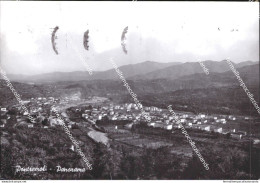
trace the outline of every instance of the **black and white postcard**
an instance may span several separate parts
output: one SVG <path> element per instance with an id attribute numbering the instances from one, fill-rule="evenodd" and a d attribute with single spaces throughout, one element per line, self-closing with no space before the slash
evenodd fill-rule
<path id="1" fill-rule="evenodd" d="M 203 180 L 225 182 L 258 182 L 260 178 L 260 119 L 259 58 L 259 2 L 173 2 L 161 1 L 142 2 L 46 1 L 1 1 L 0 6 L 0 75 L 0 108 L 1 166 L 0 177 L 2 182 L 19 181 L 23 182 L 57 180 L 126 180 L 177 180 L 195 182 Z"/>

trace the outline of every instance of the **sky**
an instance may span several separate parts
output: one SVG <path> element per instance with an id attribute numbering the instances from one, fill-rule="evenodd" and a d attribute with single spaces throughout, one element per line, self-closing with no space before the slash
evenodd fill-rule
<path id="1" fill-rule="evenodd" d="M 24 74 L 29 75 L 53 72 L 87 71 L 85 62 L 93 71 L 100 71 L 113 68 L 108 59 L 113 58 L 118 66 L 138 63 L 146 61 L 165 62 L 195 62 L 199 60 L 209 60 L 220 61 L 228 58 L 237 63 L 243 61 L 259 61 L 259 3 L 253 2 L 85 2 L 81 1 L 75 2 L 42 2 L 22 1 L 6 2 L 0 1 L 1 55 L 0 66 L 9 74 Z M 59 55 L 52 50 L 51 37 L 53 29 L 58 25 L 56 44 Z M 126 26 L 128 26 L 125 43 L 128 53 L 124 54 L 121 45 L 121 34 Z M 85 50 L 83 46 L 83 33 L 89 29 L 89 51 Z"/>

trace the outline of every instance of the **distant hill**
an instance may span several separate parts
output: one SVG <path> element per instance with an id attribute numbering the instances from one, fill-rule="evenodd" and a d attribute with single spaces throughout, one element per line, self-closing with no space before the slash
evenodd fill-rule
<path id="1" fill-rule="evenodd" d="M 245 62 L 241 62 L 237 64 L 236 63 L 237 67 L 242 67 L 248 65 L 254 65 L 259 63 L 259 61 L 254 61 L 256 62 L 252 61 L 243 61 Z"/>
<path id="2" fill-rule="evenodd" d="M 232 71 L 227 71 L 222 73 L 212 72 L 208 75 L 204 73 L 198 73 L 180 77 L 176 79 L 166 79 L 168 78 L 149 80 L 131 80 L 127 79 L 128 84 L 130 85 L 132 90 L 137 94 L 150 94 L 155 93 L 170 92 L 179 90 L 192 89 L 203 88 L 218 87 L 222 87 L 239 86 L 239 82 Z M 114 80 L 108 79 L 106 80 L 97 80 L 65 81 L 52 83 L 38 84 L 23 84 L 15 82 L 11 82 L 16 86 L 19 93 L 24 93 L 26 98 L 26 96 L 30 97 L 33 95 L 37 96 L 42 95 L 55 96 L 59 97 L 68 93 L 79 92 L 81 93 L 83 97 L 91 95 L 115 95 L 128 94 L 128 93 L 121 80 Z M 237 70 L 246 85 L 252 87 L 259 87 L 259 64 L 254 64 L 256 65 L 245 66 L 241 68 L 237 68 Z M 5 88 L 10 89 L 8 87 L 4 87 L 5 82 L 2 80 L 1 84 L 1 88 Z M 11 93 L 11 91 L 6 91 L 5 93 L 2 89 L 3 96 L 7 93 Z"/>
<path id="3" fill-rule="evenodd" d="M 224 112 L 228 113 L 229 112 L 244 113 L 256 115 L 255 111 L 254 111 L 247 95 L 239 85 L 239 82 L 232 71 L 221 72 L 223 73 L 211 72 L 208 76 L 204 73 L 197 73 L 180 77 L 176 79 L 166 79 L 168 78 L 149 80 L 132 80 L 126 79 L 131 88 L 143 105 L 150 105 L 164 107 L 169 103 L 176 105 L 176 109 L 192 111 Z M 39 84 L 28 84 L 16 82 L 12 82 L 13 86 L 23 99 L 24 100 L 34 97 L 69 97 L 76 93 L 80 93 L 81 98 L 85 98 L 89 96 L 101 96 L 109 98 L 115 102 L 133 102 L 133 100 L 124 86 L 122 80 L 114 80 L 108 79 L 106 80 L 95 80 L 67 81 Z M 259 100 L 259 64 L 248 65 L 241 68 L 237 68 L 237 70 L 246 85 L 255 98 L 255 100 Z M 4 105 L 17 102 L 14 96 L 6 84 L 4 80 L 0 80 L 0 105 Z M 187 105 L 188 109 L 180 107 Z M 226 110 L 224 107 L 227 107 L 231 110 Z M 222 100 L 218 99 L 219 96 Z"/>
<path id="4" fill-rule="evenodd" d="M 164 63 L 159 63 L 151 61 L 141 62 L 143 63 L 125 65 L 118 68 L 121 70 L 125 78 L 133 80 L 144 80 L 165 79 L 169 79 L 173 80 L 181 77 L 190 75 L 198 73 L 204 73 L 203 69 L 198 62 L 190 62 L 182 63 L 178 62 Z M 102 80 L 113 79 L 119 80 L 118 76 L 114 69 L 109 69 L 111 70 L 97 72 L 93 72 L 93 76 L 92 74 L 91 77 L 87 71 L 63 72 L 58 72 L 42 74 L 30 76 L 24 75 L 16 75 L 8 74 L 9 79 L 13 81 L 24 82 L 43 83 L 65 81 L 71 81 L 94 80 Z M 214 72 L 221 73 L 230 70 L 228 64 L 224 61 L 216 62 L 218 61 L 204 61 L 203 63 L 210 73 Z M 235 68 L 240 68 L 244 66 L 251 65 L 258 63 L 258 62 L 247 61 L 236 64 L 234 63 Z"/>
<path id="5" fill-rule="evenodd" d="M 27 82 L 50 82 L 67 81 L 71 81 L 92 80 L 96 80 L 119 79 L 119 78 L 114 68 L 109 70 L 100 72 L 93 72 L 93 76 L 92 74 L 91 77 L 87 71 L 64 72 L 58 72 L 43 74 L 30 76 L 22 75 L 11 75 L 13 74 L 8 75 L 9 79 L 14 81 Z M 181 64 L 180 62 L 163 63 L 159 63 L 151 61 L 141 62 L 143 63 L 125 65 L 118 68 L 122 71 L 125 78 L 141 74 L 145 74 L 156 70 L 166 68 L 170 66 Z"/>
<path id="6" fill-rule="evenodd" d="M 148 61 L 144 62 L 136 64 L 132 64 L 126 65 L 119 67 L 120 70 L 123 74 L 125 78 L 128 78 L 137 75 L 142 74 L 146 74 L 154 71 L 172 66 L 181 64 L 180 62 L 164 63 L 160 63 L 151 61 Z M 103 80 L 108 79 L 117 79 L 119 78 L 114 68 L 107 71 L 97 73 L 92 76 L 91 79 L 99 79 Z"/>
<path id="7" fill-rule="evenodd" d="M 181 77 L 199 73 L 204 73 L 204 71 L 201 65 L 197 62 L 188 62 L 181 64 L 172 66 L 162 69 L 157 70 L 146 74 L 138 75 L 132 77 L 129 79 L 136 80 L 143 80 L 164 79 L 176 79 Z M 230 70 L 229 66 L 226 61 L 222 61 L 218 62 L 214 61 L 205 61 L 201 63 L 203 63 L 210 73 L 222 73 Z M 254 62 L 244 62 L 237 64 L 233 63 L 234 67 L 236 68 L 240 68 L 247 65 L 257 64 Z"/>
<path id="8" fill-rule="evenodd" d="M 177 82 L 180 86 L 184 86 L 187 85 L 186 89 L 191 88 L 202 88 L 215 87 L 232 86 L 236 86 L 240 84 L 234 73 L 231 71 L 227 71 L 222 73 L 212 72 L 210 72 L 209 76 L 204 73 L 198 73 L 190 75 L 184 76 L 174 80 L 173 83 L 177 84 Z M 243 81 L 247 86 L 255 86 L 255 87 L 259 86 L 259 64 L 254 64 L 256 65 L 243 66 L 245 67 L 235 69 L 239 72 L 239 74 Z M 186 87 L 184 87 L 179 88 L 182 89 Z"/>
<path id="9" fill-rule="evenodd" d="M 13 81 L 24 82 L 33 82 L 37 83 L 44 82 L 50 82 L 69 81 L 73 81 L 88 80 L 90 76 L 88 72 L 86 71 L 76 71 L 74 72 L 56 72 L 43 74 L 28 76 L 30 75 L 19 75 L 9 74 L 7 75 L 9 79 Z"/>

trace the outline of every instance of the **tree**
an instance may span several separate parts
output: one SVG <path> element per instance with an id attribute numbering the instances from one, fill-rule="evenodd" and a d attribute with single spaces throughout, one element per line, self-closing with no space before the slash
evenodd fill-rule
<path id="1" fill-rule="evenodd" d="M 14 177 L 15 172 L 14 170 L 13 163 L 12 150 L 10 146 L 2 146 L 1 151 L 1 174 L 3 178 L 8 179 L 13 179 Z"/>
<path id="2" fill-rule="evenodd" d="M 47 126 L 48 124 L 48 119 L 46 118 L 44 118 L 43 122 L 42 120 L 42 125 Z"/>
<path id="3" fill-rule="evenodd" d="M 107 162 L 103 161 L 103 158 L 104 154 L 101 149 L 101 144 L 97 143 L 99 144 L 96 144 L 93 150 L 94 157 L 93 160 L 94 158 L 93 168 L 91 172 L 91 174 L 94 178 L 95 179 L 102 179 L 103 174 L 105 169 L 105 165 L 106 163 Z"/>

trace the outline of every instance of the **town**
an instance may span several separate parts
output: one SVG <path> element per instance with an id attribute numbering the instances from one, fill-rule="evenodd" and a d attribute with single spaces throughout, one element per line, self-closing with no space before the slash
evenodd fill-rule
<path id="1" fill-rule="evenodd" d="M 31 123 L 27 116 L 28 112 L 22 112 L 21 107 L 19 104 L 10 107 L 1 106 L 1 118 L 0 127 L 5 128 L 9 121 L 12 120 L 11 115 L 16 113 L 14 127 L 24 126 L 22 127 L 34 128 L 38 127 L 43 128 L 49 128 L 61 125 L 61 121 L 59 121 L 54 113 L 50 110 L 52 106 L 56 106 L 61 112 L 61 114 L 70 129 L 74 126 L 84 127 L 90 127 L 90 123 L 95 126 L 96 122 L 106 118 L 111 121 L 124 120 L 129 121 L 128 128 L 135 124 L 146 121 L 145 119 L 141 114 L 136 104 L 131 103 L 119 104 L 115 104 L 103 97 L 92 96 L 87 99 L 80 99 L 78 95 L 74 94 L 72 97 L 58 98 L 50 97 L 46 98 L 42 97 L 36 98 L 32 98 L 23 102 L 26 106 L 30 114 L 36 119 L 36 123 Z M 250 120 L 257 120 L 257 119 L 246 116 L 223 115 L 195 114 L 188 112 L 175 111 L 180 121 L 185 128 L 190 129 L 198 129 L 209 132 L 214 132 L 226 135 L 229 134 L 231 138 L 238 139 L 252 139 L 254 144 L 259 144 L 260 142 L 259 135 L 251 133 L 245 129 L 240 129 L 239 122 L 243 121 L 246 122 Z M 162 109 L 154 106 L 148 107 L 147 106 L 143 108 L 151 118 L 151 122 L 147 124 L 149 127 L 159 128 L 171 131 L 180 128 L 174 119 L 167 109 Z M 78 121 L 72 121 L 71 116 L 79 116 L 74 119 L 81 119 Z M 113 125 L 115 130 L 119 128 L 117 125 Z"/>

